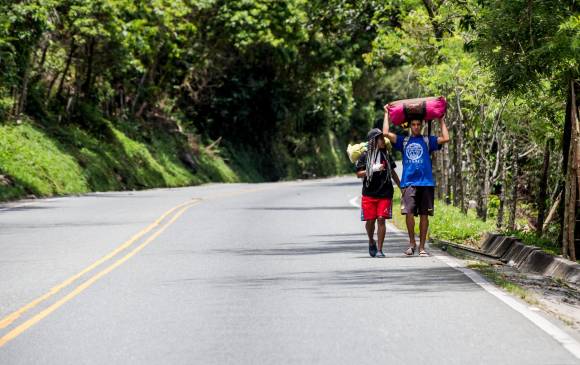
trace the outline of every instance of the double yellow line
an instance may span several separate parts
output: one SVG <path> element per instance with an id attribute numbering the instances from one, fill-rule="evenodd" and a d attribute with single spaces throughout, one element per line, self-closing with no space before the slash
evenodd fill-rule
<path id="1" fill-rule="evenodd" d="M 169 210 L 162 215 L 154 222 L 142 230 L 109 253 L 82 270 L 51 289 L 46 293 L 27 304 L 10 314 L 0 320 L 0 329 L 4 329 L 16 321 L 24 314 L 55 295 L 85 275 L 109 260 L 116 259 L 105 268 L 93 275 L 88 279 L 77 286 L 66 295 L 46 308 L 11 330 L 0 338 L 0 348 L 36 324 L 69 301 L 77 296 L 100 279 L 128 260 L 148 245 L 160 235 L 184 213 L 188 209 L 200 203 L 202 199 L 195 199 L 179 205 Z M 143 242 L 126 253 L 121 257 L 115 258 L 123 251 L 130 248 L 133 244 L 158 226 L 161 226 L 156 231 Z M 171 216 L 169 220 L 166 219 Z"/>

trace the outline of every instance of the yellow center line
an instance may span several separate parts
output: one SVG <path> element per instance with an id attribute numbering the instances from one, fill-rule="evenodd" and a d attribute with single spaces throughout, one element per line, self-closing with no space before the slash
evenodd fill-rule
<path id="1" fill-rule="evenodd" d="M 12 340 L 49 315 L 63 305 L 80 294 L 100 279 L 128 260 L 144 248 L 154 240 L 181 216 L 186 210 L 199 203 L 199 201 L 182 208 L 164 225 L 141 244 L 119 259 L 109 266 L 93 276 L 78 286 L 64 297 L 37 314 L 12 330 L 0 338 L 0 347 L 2 347 L 7 343 Z"/>
<path id="2" fill-rule="evenodd" d="M 55 295 L 78 279 L 116 256 L 121 252 L 129 247 L 146 234 L 156 227 L 171 214 L 181 208 L 169 221 L 140 245 L 135 248 L 123 257 L 115 262 L 74 289 L 68 294 L 47 308 L 7 333 L 7 334 L 0 338 L 0 347 L 2 347 L 8 342 L 16 337 L 43 319 L 51 313 L 89 287 L 98 280 L 126 261 L 140 251 L 157 237 L 170 225 L 188 209 L 200 203 L 202 199 L 196 199 L 193 201 L 188 201 L 170 209 L 161 216 L 154 222 L 139 232 L 112 251 L 78 273 L 70 277 L 44 294 L 10 314 L 0 320 L 0 329 L 6 328 L 24 314 Z M 273 189 L 275 186 L 270 185 L 265 187 L 247 189 L 212 195 L 206 198 L 207 200 L 212 199 L 237 196 L 242 194 Z"/>
<path id="3" fill-rule="evenodd" d="M 84 275 L 108 260 L 117 255 L 117 254 L 133 244 L 137 240 L 157 226 L 169 215 L 178 209 L 186 205 L 199 202 L 200 200 L 193 201 L 195 202 L 188 201 L 170 209 L 161 216 L 154 222 L 139 232 L 112 251 L 78 273 L 70 277 L 51 289 L 46 293 L 27 304 L 10 314 L 0 320 L 0 329 L 6 328 L 8 326 L 16 320 L 22 315 L 56 294 Z"/>

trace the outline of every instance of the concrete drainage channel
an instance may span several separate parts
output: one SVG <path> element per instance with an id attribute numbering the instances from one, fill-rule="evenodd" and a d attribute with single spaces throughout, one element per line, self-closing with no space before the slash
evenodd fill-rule
<path id="1" fill-rule="evenodd" d="M 480 249 L 435 239 L 430 240 L 433 244 L 440 247 L 444 250 L 449 246 L 473 255 L 495 260 L 516 268 L 519 272 L 537 274 L 562 280 L 575 286 L 580 288 L 580 264 L 544 253 L 540 248 L 523 244 L 513 237 L 505 236 L 498 234 L 488 234 Z"/>

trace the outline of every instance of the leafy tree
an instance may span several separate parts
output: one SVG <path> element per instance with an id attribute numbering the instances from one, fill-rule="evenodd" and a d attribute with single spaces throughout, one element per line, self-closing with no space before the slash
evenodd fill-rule
<path id="1" fill-rule="evenodd" d="M 491 68 L 498 93 L 505 94 L 511 92 L 523 93 L 530 89 L 536 89 L 543 86 L 545 80 L 551 84 L 553 90 L 564 100 L 566 93 L 558 90 L 568 90 L 567 95 L 575 95 L 575 85 L 580 75 L 580 18 L 576 1 L 555 0 L 549 1 L 527 1 L 519 0 L 510 2 L 496 1 L 486 1 L 478 21 L 478 29 L 479 37 L 476 43 L 482 58 Z M 580 142 L 576 126 L 571 116 L 578 113 L 577 109 L 578 101 L 568 97 L 566 109 L 568 116 L 565 121 L 563 131 L 563 149 L 564 171 L 567 175 L 568 199 L 572 201 L 564 211 L 563 230 L 563 252 L 575 259 L 574 236 L 574 218 L 570 219 L 565 218 L 576 216 L 576 197 L 578 193 L 578 159 L 576 151 Z M 569 156 L 573 156 L 574 160 L 569 162 Z"/>

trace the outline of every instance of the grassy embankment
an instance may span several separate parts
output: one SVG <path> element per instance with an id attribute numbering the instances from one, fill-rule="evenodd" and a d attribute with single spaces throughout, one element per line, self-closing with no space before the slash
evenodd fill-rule
<path id="1" fill-rule="evenodd" d="M 218 181 L 231 182 L 239 180 L 235 172 L 225 164 L 221 158 L 208 156 L 202 152 L 198 160 L 199 173 L 194 174 L 178 160 L 178 143 L 170 137 L 161 135 L 151 140 L 149 145 L 131 138 L 114 126 L 109 125 L 109 136 L 105 139 L 101 139 L 75 127 L 50 133 L 37 126 L 25 123 L 18 125 L 8 125 L 0 126 L 0 172 L 4 177 L 0 183 L 0 200 L 15 199 L 30 195 L 39 197 L 85 193 L 92 191 L 126 190 L 159 187 L 173 187 L 197 184 L 209 181 Z"/>
<path id="2" fill-rule="evenodd" d="M 51 128 L 28 121 L 18 124 L 0 125 L 0 201 L 13 200 L 29 196 L 42 197 L 87 193 L 93 191 L 134 190 L 162 187 L 176 187 L 196 185 L 208 182 L 264 182 L 266 174 L 260 170 L 256 161 L 257 154 L 243 149 L 222 148 L 218 151 L 200 146 L 193 152 L 187 142 L 164 130 L 150 131 L 145 134 L 134 133 L 128 128 L 108 122 L 104 122 L 97 135 L 75 126 Z M 336 141 L 329 136 L 330 143 L 323 143 L 318 162 L 323 161 L 328 171 L 317 171 L 317 166 L 309 161 L 297 161 L 296 174 L 300 171 L 301 163 L 311 168 L 319 177 L 339 172 L 344 164 L 337 156 Z M 196 167 L 195 172 L 178 158 L 185 149 L 189 150 L 195 161 Z M 294 177 L 292 173 L 287 173 L 288 178 Z"/>

